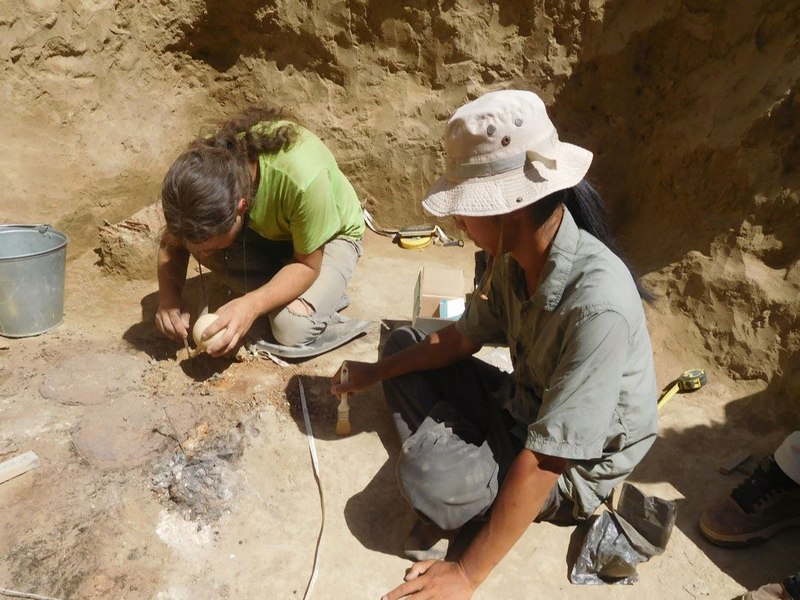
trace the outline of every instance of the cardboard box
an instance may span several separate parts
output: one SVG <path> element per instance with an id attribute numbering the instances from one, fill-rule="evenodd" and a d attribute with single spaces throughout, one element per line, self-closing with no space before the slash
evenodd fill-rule
<path id="1" fill-rule="evenodd" d="M 442 328 L 458 319 L 462 311 L 460 310 L 465 300 L 463 270 L 457 269 L 434 267 L 423 267 L 419 273 L 415 287 L 412 320 L 413 326 L 427 333 L 431 333 Z M 449 314 L 446 319 L 442 314 Z"/>

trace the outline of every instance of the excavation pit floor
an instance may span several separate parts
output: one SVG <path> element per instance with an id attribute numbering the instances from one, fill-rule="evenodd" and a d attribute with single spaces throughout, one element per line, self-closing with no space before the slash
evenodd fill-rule
<path id="1" fill-rule="evenodd" d="M 203 356 L 187 362 L 183 346 L 163 339 L 151 324 L 157 288 L 154 280 L 125 281 L 102 273 L 91 250 L 72 259 L 67 266 L 65 321 L 46 335 L 22 339 L 0 339 L 0 461 L 32 449 L 40 458 L 41 466 L 0 485 L 0 587 L 66 599 L 144 598 L 148 599 L 301 598 L 311 575 L 322 516 L 300 405 L 300 382 L 306 394 L 319 462 L 326 511 L 314 599 L 377 598 L 400 583 L 409 563 L 401 554 L 403 540 L 415 518 L 397 490 L 394 473 L 398 444 L 379 385 L 351 398 L 351 436 L 335 436 L 336 402 L 329 392 L 329 380 L 342 360 L 375 360 L 387 323 L 410 319 L 414 283 L 421 265 L 461 267 L 471 279 L 474 248 L 429 247 L 419 251 L 404 250 L 370 233 L 350 291 L 352 303 L 345 314 L 374 322 L 366 335 L 326 355 L 282 367 L 268 360 L 237 362 Z M 755 460 L 775 447 L 786 433 L 767 413 L 751 414 L 744 425 L 742 413 L 764 390 L 763 384 L 733 381 L 712 365 L 702 364 L 681 343 L 680 321 L 658 303 L 647 308 L 660 386 L 691 366 L 707 368 L 710 383 L 695 393 L 678 395 L 662 410 L 659 441 L 630 479 L 644 490 L 678 502 L 678 523 L 665 554 L 639 566 L 640 581 L 632 586 L 574 586 L 567 576 L 583 530 L 546 524 L 534 524 L 478 591 L 474 598 L 730 598 L 743 591 L 782 578 L 797 568 L 800 540 L 797 531 L 783 533 L 761 547 L 735 551 L 713 547 L 702 538 L 696 523 L 706 502 L 743 480 L 744 474 L 721 475 L 718 467 L 739 449 L 752 449 Z"/>

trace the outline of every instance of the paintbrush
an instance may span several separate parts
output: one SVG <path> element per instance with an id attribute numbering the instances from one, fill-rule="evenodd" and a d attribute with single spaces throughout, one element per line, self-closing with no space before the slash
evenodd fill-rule
<path id="1" fill-rule="evenodd" d="M 345 392 L 340 395 L 340 401 L 337 412 L 336 434 L 340 436 L 350 435 L 351 431 L 351 425 L 349 419 L 348 393 Z M 347 362 L 343 361 L 340 373 L 340 382 L 345 383 L 349 381 L 349 375 Z"/>

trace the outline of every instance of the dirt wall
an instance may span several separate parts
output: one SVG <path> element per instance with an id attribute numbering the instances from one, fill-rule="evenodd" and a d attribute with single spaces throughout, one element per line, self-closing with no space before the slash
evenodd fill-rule
<path id="1" fill-rule="evenodd" d="M 686 315 L 687 344 L 740 377 L 770 380 L 775 395 L 798 397 L 800 256 L 799 148 L 797 123 L 800 118 L 800 14 L 793 0 L 544 0 L 536 2 L 333 0 L 317 2 L 195 0 L 167 3 L 151 0 L 11 0 L 0 5 L 0 93 L 4 192 L 0 199 L 2 221 L 52 221 L 69 234 L 71 256 L 96 246 L 98 228 L 104 221 L 117 222 L 156 200 L 161 176 L 176 153 L 201 129 L 251 101 L 285 106 L 331 146 L 368 207 L 386 224 L 407 224 L 425 220 L 418 200 L 443 163 L 439 141 L 445 119 L 461 103 L 491 89 L 516 86 L 539 92 L 550 107 L 564 139 L 588 146 L 597 154 L 591 176 L 610 203 L 626 250 L 657 294 L 656 310 Z"/>

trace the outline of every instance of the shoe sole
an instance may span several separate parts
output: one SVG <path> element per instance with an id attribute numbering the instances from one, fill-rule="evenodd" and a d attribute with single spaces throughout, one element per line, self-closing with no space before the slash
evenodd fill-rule
<path id="1" fill-rule="evenodd" d="M 258 340 L 247 346 L 252 347 L 255 353 L 261 350 L 282 358 L 307 358 L 320 355 L 335 349 L 354 339 L 367 331 L 372 324 L 370 321 L 363 321 L 351 319 L 335 314 L 338 320 L 331 323 L 315 342 L 304 346 L 285 346 L 264 340 Z"/>
<path id="2" fill-rule="evenodd" d="M 757 531 L 744 534 L 732 535 L 719 534 L 719 533 L 709 530 L 701 520 L 700 525 L 700 529 L 704 536 L 711 542 L 719 546 L 728 547 L 746 547 L 760 544 L 765 542 L 770 538 L 784 530 L 793 527 L 800 527 L 800 517 L 782 522 Z"/>

